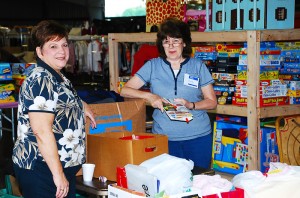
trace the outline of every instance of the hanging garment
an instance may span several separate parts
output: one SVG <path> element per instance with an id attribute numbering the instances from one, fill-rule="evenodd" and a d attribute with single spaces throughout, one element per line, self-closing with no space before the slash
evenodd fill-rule
<path id="1" fill-rule="evenodd" d="M 147 61 L 153 58 L 157 58 L 159 55 L 159 53 L 157 48 L 155 45 L 143 44 L 142 44 L 139 50 L 135 53 L 134 57 L 134 61 L 132 70 L 131 75 L 133 76 Z"/>
<path id="2" fill-rule="evenodd" d="M 65 68 L 66 73 L 67 72 L 74 73 L 75 71 L 76 58 L 75 55 L 75 47 L 73 42 L 70 42 L 69 47 L 69 59 Z"/>
<path id="3" fill-rule="evenodd" d="M 101 43 L 100 43 L 96 40 L 94 40 L 88 44 L 87 51 L 87 67 L 89 72 L 100 72 L 101 70 L 100 64 L 101 58 L 101 52 L 102 54 L 101 47 Z"/>

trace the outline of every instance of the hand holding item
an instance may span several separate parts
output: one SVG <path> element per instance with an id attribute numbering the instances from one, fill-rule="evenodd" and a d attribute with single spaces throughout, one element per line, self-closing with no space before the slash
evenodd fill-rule
<path id="1" fill-rule="evenodd" d="M 190 102 L 182 98 L 176 98 L 175 97 L 174 102 L 179 103 L 183 105 L 187 108 L 191 110 L 196 108 L 195 107 L 194 105 L 196 104 L 194 102 Z"/>
<path id="2" fill-rule="evenodd" d="M 163 106 L 163 99 L 159 96 L 155 94 L 150 94 L 150 97 L 147 99 L 153 108 L 157 108 L 161 110 L 162 113 L 164 111 Z"/>

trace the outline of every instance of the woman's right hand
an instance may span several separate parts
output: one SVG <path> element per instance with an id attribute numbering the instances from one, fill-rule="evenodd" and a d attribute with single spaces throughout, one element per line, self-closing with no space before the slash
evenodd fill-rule
<path id="1" fill-rule="evenodd" d="M 56 198 L 61 198 L 66 197 L 69 191 L 69 183 L 64 174 L 65 173 L 61 173 L 61 174 L 56 175 L 58 176 L 53 175 L 53 179 L 55 184 L 57 188 L 56 194 Z"/>
<path id="2" fill-rule="evenodd" d="M 155 94 L 150 93 L 149 97 L 147 97 L 148 102 L 150 103 L 153 108 L 157 108 L 161 110 L 162 113 L 164 111 L 163 106 L 163 99 L 159 96 Z"/>

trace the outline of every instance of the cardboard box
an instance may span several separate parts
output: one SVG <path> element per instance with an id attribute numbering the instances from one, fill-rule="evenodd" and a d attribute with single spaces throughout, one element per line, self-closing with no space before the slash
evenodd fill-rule
<path id="1" fill-rule="evenodd" d="M 108 186 L 108 197 L 113 198 L 142 198 L 147 197 L 146 195 L 141 192 L 134 191 L 123 188 L 118 186 L 114 184 Z M 210 198 L 219 198 L 219 196 L 217 194 L 202 196 L 199 194 L 192 191 L 191 192 L 187 192 L 174 195 L 166 196 L 169 198 L 182 198 L 186 197 L 186 198 L 190 197 L 191 198 L 195 197 Z M 235 189 L 229 192 L 221 192 L 220 194 L 222 198 L 230 197 L 233 198 L 244 198 L 244 190 L 240 188 L 235 188 Z"/>
<path id="2" fill-rule="evenodd" d="M 135 198 L 146 197 L 142 192 L 138 192 L 124 188 L 118 186 L 114 184 L 108 186 L 108 197 L 123 198 Z"/>
<path id="3" fill-rule="evenodd" d="M 108 186 L 108 197 L 114 198 L 139 198 L 150 197 L 145 194 L 144 193 L 135 191 L 120 187 L 114 184 Z M 192 197 L 196 197 L 196 195 L 199 196 L 200 195 L 194 192 L 185 192 L 183 193 L 167 196 L 169 198 L 175 198 Z"/>
<path id="4" fill-rule="evenodd" d="M 128 164 L 139 164 L 148 159 L 164 153 L 168 153 L 168 143 L 167 136 L 153 134 L 151 133 L 145 133 L 146 129 L 146 110 L 145 101 L 141 99 L 136 99 L 123 102 L 92 104 L 90 107 L 94 113 L 97 124 L 97 129 L 91 129 L 89 119 L 87 119 L 86 129 L 87 135 L 87 162 L 96 164 L 94 173 L 94 177 L 105 176 L 109 180 L 116 181 L 116 170 L 118 166 L 122 167 Z M 141 138 L 138 140 L 133 140 L 129 138 L 126 140 L 119 139 L 123 137 L 131 137 L 132 133 Z"/>
<path id="5" fill-rule="evenodd" d="M 87 162 L 96 164 L 94 173 L 94 177 L 105 176 L 109 180 L 116 181 L 116 173 L 117 167 L 123 167 L 127 164 L 133 164 L 138 165 L 144 161 L 164 153 L 168 153 L 168 141 L 167 136 L 163 135 L 148 133 L 137 133 L 127 132 L 107 132 L 105 133 L 92 135 L 90 134 L 87 135 Z M 132 139 L 133 133 L 138 139 Z"/>
<path id="6" fill-rule="evenodd" d="M 122 102 L 109 103 L 93 104 L 90 105 L 91 110 L 94 112 L 97 124 L 97 128 L 93 130 L 90 126 L 90 122 L 88 118 L 87 120 L 86 129 L 87 133 L 92 134 L 97 134 L 107 132 L 118 132 L 122 131 L 137 132 L 145 132 L 146 128 L 146 108 L 144 100 L 139 99 L 137 100 L 133 100 Z"/>

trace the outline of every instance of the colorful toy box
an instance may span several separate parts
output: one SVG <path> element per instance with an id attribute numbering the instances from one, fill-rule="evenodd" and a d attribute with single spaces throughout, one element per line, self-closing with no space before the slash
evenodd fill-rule
<path id="1" fill-rule="evenodd" d="M 260 29 L 264 29 L 265 28 L 265 24 L 264 20 L 267 16 L 265 10 L 265 0 L 261 0 L 255 1 L 247 0 L 249 1 L 242 1 L 241 10 L 242 10 L 244 14 L 242 17 L 243 23 L 244 21 L 243 28 L 243 29 L 248 30 Z"/>
<path id="2" fill-rule="evenodd" d="M 224 121 L 234 123 L 242 124 L 246 125 L 247 123 L 247 117 L 235 116 L 230 115 L 216 114 L 216 121 Z"/>
<path id="3" fill-rule="evenodd" d="M 231 30 L 240 30 L 242 29 L 247 30 L 270 29 L 285 29 L 294 28 L 295 2 L 294 0 L 258 0 L 228 1 L 212 0 L 212 31 Z"/>
<path id="4" fill-rule="evenodd" d="M 1 91 L 0 94 L 0 104 L 3 103 L 5 103 L 16 102 L 15 95 L 14 96 L 14 91 Z"/>
<path id="5" fill-rule="evenodd" d="M 224 172 L 232 174 L 236 174 L 244 172 L 247 168 L 248 149 L 247 144 L 247 126 L 243 125 L 230 123 L 229 122 L 215 121 L 214 124 L 213 150 L 213 169 L 217 171 Z"/>
<path id="6" fill-rule="evenodd" d="M 290 103 L 288 104 L 300 104 L 300 97 L 295 97 L 291 96 L 289 97 L 289 101 Z"/>
<path id="7" fill-rule="evenodd" d="M 274 80 L 279 79 L 279 71 L 277 70 L 268 70 L 266 71 L 260 71 L 260 80 Z M 247 71 L 245 70 L 237 70 L 237 78 L 235 79 L 240 80 L 247 80 Z"/>
<path id="8" fill-rule="evenodd" d="M 14 91 L 15 89 L 15 87 L 13 83 L 9 83 L 5 84 L 0 84 L 0 92 L 7 91 Z"/>
<path id="9" fill-rule="evenodd" d="M 276 128 L 266 127 L 261 127 L 260 134 L 260 171 L 264 173 L 268 172 L 270 162 L 279 162 L 279 156 L 278 145 L 276 137 Z"/>
<path id="10" fill-rule="evenodd" d="M 216 85 L 212 88 L 214 88 L 214 91 L 217 96 L 233 96 L 235 91 L 235 86 L 220 86 Z"/>
<path id="11" fill-rule="evenodd" d="M 299 75 L 300 73 L 300 67 L 298 68 L 281 68 L 280 70 L 280 74 L 284 74 Z"/>
<path id="12" fill-rule="evenodd" d="M 284 81 L 288 80 L 291 80 L 300 81 L 300 75 L 298 74 L 279 74 L 279 79 L 282 80 L 286 80 Z"/>
<path id="13" fill-rule="evenodd" d="M 225 1 L 221 1 L 213 0 L 212 3 L 212 30 L 215 31 L 220 31 L 225 30 Z"/>
<path id="14" fill-rule="evenodd" d="M 235 84 L 235 80 L 237 76 L 237 74 L 229 73 L 220 73 L 212 72 L 212 76 L 214 80 L 215 80 L 214 85 L 227 86 L 234 86 Z"/>
<path id="15" fill-rule="evenodd" d="M 233 81 L 237 78 L 237 74 L 225 73 L 213 73 L 212 76 L 214 80 L 233 80 Z"/>
<path id="16" fill-rule="evenodd" d="M 282 97 L 266 98 L 262 98 L 260 95 L 260 104 L 259 102 L 260 107 L 274 106 L 287 105 L 289 104 L 289 97 L 287 96 Z M 235 97 L 232 97 L 232 104 L 234 105 L 243 106 L 247 106 L 247 98 L 237 96 L 233 96 Z"/>
<path id="17" fill-rule="evenodd" d="M 291 97 L 300 97 L 300 90 L 293 90 L 289 89 L 287 92 L 287 95 Z"/>
<path id="18" fill-rule="evenodd" d="M 233 96 L 235 91 L 235 87 L 233 86 L 226 86 L 214 85 L 214 91 L 216 95 L 218 104 L 222 105 L 225 104 L 232 104 L 232 96 Z"/>
<path id="19" fill-rule="evenodd" d="M 0 81 L 8 81 L 12 80 L 12 71 L 9 63 L 0 63 Z"/>
<path id="20" fill-rule="evenodd" d="M 260 65 L 280 65 L 281 61 L 281 56 L 279 55 L 260 55 Z M 239 56 L 239 60 L 238 64 L 241 65 L 248 65 L 247 54 L 242 54 L 240 55 Z"/>
<path id="21" fill-rule="evenodd" d="M 11 63 L 12 73 L 14 75 L 26 75 L 24 76 L 28 75 L 29 72 L 35 67 L 36 67 L 36 64 L 34 63 Z"/>
<path id="22" fill-rule="evenodd" d="M 267 0 L 267 7 L 266 5 L 267 11 L 267 23 L 266 25 L 267 29 L 292 29 L 294 28 L 295 8 L 295 0 Z"/>
<path id="23" fill-rule="evenodd" d="M 241 173 L 247 170 L 248 151 L 247 126 L 245 125 L 232 122 L 220 121 L 215 121 L 214 124 L 213 151 L 213 169 L 217 171 L 233 174 Z M 279 157 L 278 146 L 276 138 L 276 129 L 269 127 L 261 127 L 259 136 L 260 142 L 260 163 L 260 171 L 264 173 L 268 171 L 270 161 L 271 162 L 279 162 Z"/>
<path id="24" fill-rule="evenodd" d="M 192 50 L 195 52 L 216 52 L 216 48 L 215 45 L 198 45 L 200 46 L 196 45 L 198 46 L 192 47 Z"/>
<path id="25" fill-rule="evenodd" d="M 212 30 L 216 31 L 221 30 L 239 30 L 243 29 L 247 30 L 260 29 L 264 29 L 265 7 L 265 0 L 251 1 L 252 0 L 236 1 L 225 1 L 213 0 L 212 3 L 213 7 L 212 14 Z"/>
<path id="26" fill-rule="evenodd" d="M 194 57 L 201 60 L 216 60 L 217 56 L 217 52 L 195 52 Z"/>
<path id="27" fill-rule="evenodd" d="M 281 61 L 285 63 L 299 63 L 300 61 L 300 50 L 298 49 L 292 49 L 290 50 L 282 50 L 281 53 L 281 59 L 282 59 Z"/>

